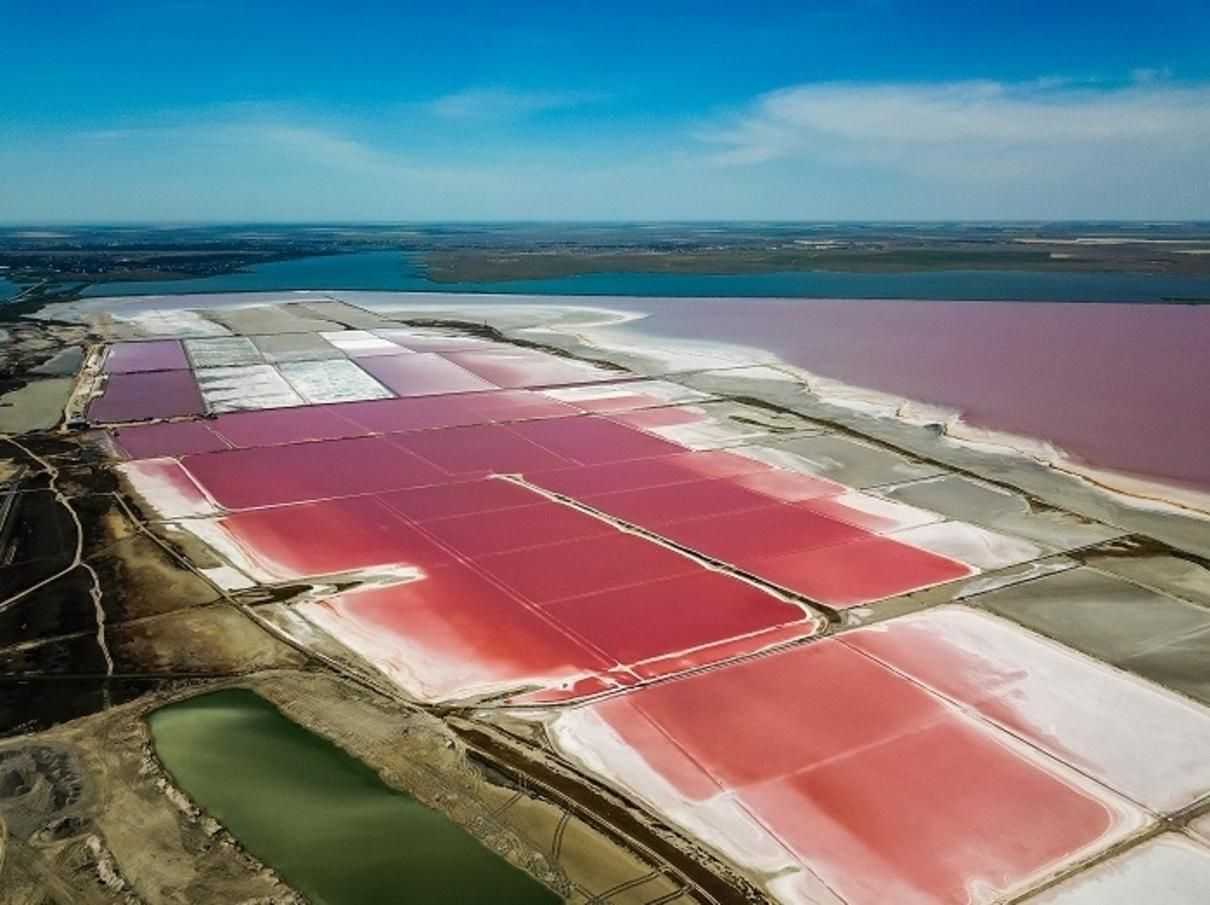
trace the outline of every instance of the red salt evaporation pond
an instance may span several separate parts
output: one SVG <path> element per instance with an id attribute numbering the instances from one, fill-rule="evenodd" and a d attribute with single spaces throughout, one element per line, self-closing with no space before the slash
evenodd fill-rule
<path id="1" fill-rule="evenodd" d="M 677 454 L 655 458 L 609 462 L 545 472 L 535 472 L 525 475 L 529 481 L 548 490 L 580 499 L 602 494 L 696 482 L 704 479 L 732 477 L 737 483 L 744 483 L 740 476 L 747 472 L 770 470 L 769 466 L 731 453 L 709 451 Z"/>
<path id="2" fill-rule="evenodd" d="M 586 498 L 593 495 L 687 483 L 700 479 L 699 475 L 677 463 L 674 456 L 569 468 L 552 471 L 530 473 L 525 476 L 529 481 L 548 490 L 577 498 Z"/>
<path id="3" fill-rule="evenodd" d="M 468 392 L 496 389 L 496 385 L 482 379 L 435 353 L 413 353 L 409 354 L 385 355 L 358 359 L 359 366 L 399 396 L 406 397 Z"/>
<path id="4" fill-rule="evenodd" d="M 353 403 L 341 407 L 340 412 L 375 433 L 407 432 L 485 423 L 558 417 L 579 414 L 578 409 L 543 397 L 530 391 L 502 390 Z"/>
<path id="5" fill-rule="evenodd" d="M 438 468 L 382 438 L 368 437 L 236 450 L 188 456 L 183 461 L 189 472 L 225 507 L 235 509 L 401 489 L 445 482 L 449 477 Z"/>
<path id="6" fill-rule="evenodd" d="M 745 567 L 754 574 L 779 586 L 802 594 L 808 598 L 836 609 L 848 608 L 973 575 L 974 569 L 962 563 L 888 538 L 868 535 L 845 543 L 778 556 L 756 558 L 746 562 Z"/>
<path id="7" fill-rule="evenodd" d="M 499 386 L 508 388 L 541 387 L 604 381 L 616 381 L 620 375 L 618 371 L 608 370 L 580 361 L 560 357 L 536 350 L 517 348 L 498 348 L 479 351 L 446 352 L 445 357 L 463 368 Z"/>
<path id="8" fill-rule="evenodd" d="M 431 571 L 420 581 L 352 591 L 298 608 L 304 615 L 377 666 L 416 698 L 433 701 L 463 698 L 525 686 L 563 686 L 570 692 L 587 678 L 590 690 L 597 691 L 609 685 L 595 678 L 610 669 L 610 663 L 523 602 L 465 566 L 455 564 Z"/>
<path id="9" fill-rule="evenodd" d="M 508 429 L 576 463 L 588 465 L 676 454 L 686 452 L 683 447 L 606 419 L 590 415 L 580 417 L 552 419 L 514 424 Z"/>
<path id="10" fill-rule="evenodd" d="M 565 505 L 543 500 L 523 507 L 477 512 L 472 514 L 426 521 L 423 527 L 426 532 L 457 553 L 472 559 L 506 551 L 545 546 L 561 542 L 600 536 L 616 532 L 616 528 L 607 522 L 587 515 Z"/>
<path id="11" fill-rule="evenodd" d="M 635 681 L 635 673 L 650 677 L 691 669 L 813 634 L 817 624 L 805 611 L 747 583 L 697 566 L 686 558 L 668 564 L 639 550 L 669 553 L 650 543 L 622 535 L 594 536 L 614 528 L 564 506 L 541 504 L 424 522 L 425 532 L 474 559 L 469 563 L 437 567 L 416 583 L 339 595 L 319 607 L 305 606 L 302 612 L 398 680 L 412 694 L 429 699 L 463 697 L 488 691 L 499 693 L 536 685 L 540 690 L 521 699 L 530 702 L 572 699 Z M 571 596 L 537 606 L 534 600 L 560 596 L 559 590 L 536 594 L 533 575 L 565 568 L 587 550 L 599 558 L 624 551 L 628 560 L 610 559 L 629 574 L 620 580 L 639 583 L 594 593 L 596 578 L 610 586 L 611 574 L 564 574 Z M 482 555 L 485 550 L 525 544 L 527 557 Z M 583 537 L 583 541 L 552 543 L 559 537 Z M 663 581 L 642 579 L 680 571 Z"/>
<path id="12" fill-rule="evenodd" d="M 483 424 L 393 436 L 390 441 L 439 467 L 450 474 L 485 473 L 518 473 L 528 471 L 540 471 L 567 466 L 571 463 L 566 459 L 528 440 L 502 425 Z"/>
<path id="13" fill-rule="evenodd" d="M 646 582 L 695 572 L 701 568 L 692 559 L 637 536 L 619 532 L 614 534 L 569 542 L 546 548 L 533 548 L 483 557 L 476 562 L 479 567 L 525 599 L 536 604 L 543 604 L 599 591 L 642 584 Z"/>
<path id="14" fill-rule="evenodd" d="M 618 661 L 631 664 L 805 620 L 804 611 L 750 584 L 716 572 L 702 571 L 637 586 L 594 593 L 546 605 L 543 611 Z"/>
<path id="15" fill-rule="evenodd" d="M 868 532 L 835 520 L 779 503 L 767 503 L 764 507 L 667 525 L 659 528 L 661 534 L 682 545 L 728 563 L 750 569 L 756 560 L 771 556 L 831 546 L 868 537 Z"/>
<path id="16" fill-rule="evenodd" d="M 304 406 L 289 408 L 223 414 L 212 420 L 213 428 L 234 446 L 242 448 L 278 445 L 309 441 L 339 439 L 366 435 L 371 432 L 339 413 L 345 404 Z"/>
<path id="17" fill-rule="evenodd" d="M 540 501 L 543 497 L 521 485 L 502 479 L 487 478 L 418 488 L 382 494 L 379 498 L 406 518 L 421 524 L 433 520 L 528 506 Z"/>
<path id="18" fill-rule="evenodd" d="M 715 516 L 750 509 L 765 509 L 771 504 L 768 498 L 723 479 L 714 479 L 607 493 L 577 496 L 583 503 L 617 518 L 651 529 L 675 522 Z"/>
<path id="19" fill-rule="evenodd" d="M 288 581 L 386 566 L 415 567 L 426 571 L 453 560 L 449 553 L 374 498 L 364 496 L 233 513 L 216 521 L 223 536 L 222 547 L 238 566 L 267 582 Z"/>
<path id="20" fill-rule="evenodd" d="M 654 315 L 638 326 L 674 337 L 722 340 L 771 350 L 788 362 L 849 383 L 956 408 L 973 424 L 1047 440 L 1093 464 L 1210 490 L 1210 396 L 1204 392 L 1205 350 L 1210 340 L 1210 306 L 921 301 L 729 299 L 643 299 L 640 306 Z"/>
<path id="21" fill-rule="evenodd" d="M 1193 803 L 1210 787 L 1210 713 L 1194 703 L 987 614 L 956 607 L 943 607 L 840 635 L 837 639 L 984 717 L 1156 812 L 1172 812 Z"/>
<path id="22" fill-rule="evenodd" d="M 756 460 L 733 452 L 718 450 L 688 452 L 670 460 L 702 477 L 735 477 L 740 484 L 751 486 L 746 476 L 767 473 L 773 471 L 772 467 Z"/>
<path id="23" fill-rule="evenodd" d="M 1003 732 L 968 717 L 926 690 L 834 640 L 826 640 L 652 686 L 558 715 L 551 725 L 556 744 L 741 864 L 780 877 L 772 886 L 821 892 L 812 875 L 852 905 L 989 902 L 1131 833 L 1145 818 L 1136 808 L 1076 772 L 1031 750 Z"/>
<path id="24" fill-rule="evenodd" d="M 786 472 L 726 452 L 710 451 L 525 475 L 535 485 L 571 497 L 595 509 L 824 604 L 842 609 L 971 575 L 969 566 L 898 541 L 874 537 L 874 533 L 935 520 L 936 515 L 850 491 L 832 482 Z M 790 505 L 770 498 L 779 495 L 800 501 Z M 703 481 L 702 474 L 727 475 Z"/>
<path id="25" fill-rule="evenodd" d="M 109 373 L 128 373 L 165 370 L 185 370 L 190 367 L 181 343 L 174 340 L 154 340 L 156 341 L 118 342 L 110 347 L 104 363 L 104 370 Z"/>
<path id="26" fill-rule="evenodd" d="M 144 420 L 201 414 L 204 410 L 201 396 L 191 372 L 187 370 L 167 370 L 135 373 L 114 373 L 107 376 L 103 395 L 91 401 L 88 411 L 91 420 L 102 422 L 118 422 Z"/>
<path id="27" fill-rule="evenodd" d="M 168 458 L 156 459 L 145 459 L 119 465 L 119 469 L 130 481 L 136 492 L 149 502 L 159 516 L 166 519 L 211 515 L 218 511 L 177 460 Z"/>
<path id="28" fill-rule="evenodd" d="M 206 423 L 195 421 L 184 421 L 130 426 L 115 432 L 115 440 L 128 457 L 135 459 L 163 457 L 224 450 L 229 448 L 226 442 L 209 428 Z"/>

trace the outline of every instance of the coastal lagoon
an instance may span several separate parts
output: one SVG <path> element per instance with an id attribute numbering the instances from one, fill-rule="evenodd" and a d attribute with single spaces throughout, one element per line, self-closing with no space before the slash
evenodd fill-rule
<path id="1" fill-rule="evenodd" d="M 436 282 L 429 280 L 415 257 L 394 250 L 296 259 L 259 265 L 239 272 L 194 279 L 101 283 L 88 287 L 86 296 L 170 294 L 305 289 L 342 289 L 477 293 L 514 293 L 560 296 L 629 296 L 805 298 L 886 298 L 1152 302 L 1177 299 L 1210 301 L 1210 278 L 1139 274 L 1000 271 L 942 271 L 887 273 L 851 273 L 816 271 L 738 274 L 594 273 L 566 277 L 498 282 Z"/>

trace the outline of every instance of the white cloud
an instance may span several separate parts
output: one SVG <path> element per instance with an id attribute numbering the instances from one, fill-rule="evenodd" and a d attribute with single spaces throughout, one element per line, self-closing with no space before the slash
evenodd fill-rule
<path id="1" fill-rule="evenodd" d="M 1022 83 L 972 81 L 932 84 L 880 84 L 834 83 L 791 87 L 761 96 L 730 120 L 699 132 L 696 137 L 712 147 L 704 160 L 722 166 L 754 164 L 779 158 L 822 158 L 832 163 L 875 164 L 927 175 L 969 175 L 983 179 L 990 168 L 1004 166 L 1009 173 L 1043 161 L 1077 161 L 1095 166 L 1098 154 L 1113 160 L 1150 156 L 1159 161 L 1199 153 L 1210 161 L 1210 85 L 1175 85 L 1149 76 L 1122 87 L 1106 88 L 1050 80 Z"/>
<path id="2" fill-rule="evenodd" d="M 584 92 L 525 91 L 504 87 L 473 88 L 439 97 L 430 102 L 429 109 L 436 117 L 447 120 L 486 121 L 501 121 L 519 119 L 545 111 L 570 108 L 603 100 L 603 95 Z"/>
<path id="3" fill-rule="evenodd" d="M 1199 218 L 1210 216 L 1210 85 L 1175 84 L 1161 73 L 1115 87 L 1050 78 L 1027 83 L 965 82 L 942 84 L 815 84 L 771 92 L 689 136 L 678 120 L 620 124 L 602 117 L 577 131 L 540 128 L 540 120 L 489 143 L 482 135 L 494 125 L 592 98 L 486 89 L 450 95 L 437 102 L 341 112 L 284 104 L 230 104 L 99 123 L 95 131 L 69 133 L 0 126 L 0 219 L 133 218 L 137 219 L 682 218 L 928 219 Z"/>

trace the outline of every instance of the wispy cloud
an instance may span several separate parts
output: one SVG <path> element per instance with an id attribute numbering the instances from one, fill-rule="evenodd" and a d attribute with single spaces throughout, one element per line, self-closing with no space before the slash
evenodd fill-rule
<path id="1" fill-rule="evenodd" d="M 1089 155 L 1153 154 L 1163 158 L 1194 153 L 1210 154 L 1210 84 L 1175 85 L 1156 73 L 1141 73 L 1132 83 L 1111 88 L 1050 79 L 1024 83 L 982 81 L 918 84 L 829 83 L 791 87 L 761 96 L 739 113 L 696 134 L 709 148 L 702 159 L 717 166 L 751 165 L 780 158 L 819 157 L 833 163 L 875 164 L 927 174 L 949 173 L 956 164 L 982 177 L 990 164 L 1026 163 L 1056 157 L 1086 161 Z"/>
<path id="2" fill-rule="evenodd" d="M 484 121 L 503 121 L 520 119 L 547 111 L 571 108 L 604 100 L 606 95 L 587 92 L 565 91 L 527 91 L 504 87 L 482 87 L 468 89 L 439 97 L 430 102 L 429 109 L 438 118 L 447 120 Z"/>
<path id="3" fill-rule="evenodd" d="M 379 148 L 354 136 L 342 125 L 302 114 L 287 107 L 253 104 L 231 104 L 203 110 L 165 112 L 148 121 L 132 125 L 77 133 L 76 138 L 88 142 L 127 146 L 133 149 L 165 148 L 210 153 L 221 152 L 273 158 L 317 165 L 326 168 L 388 178 L 409 175 L 417 168 L 402 155 Z"/>

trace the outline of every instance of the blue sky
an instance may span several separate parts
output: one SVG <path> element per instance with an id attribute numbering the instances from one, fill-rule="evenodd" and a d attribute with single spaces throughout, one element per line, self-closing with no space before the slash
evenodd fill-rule
<path id="1" fill-rule="evenodd" d="M 1116 2 L 732 2 L 349 3 L 263 0 L 0 2 L 4 55 L 0 76 L 0 221 L 80 220 L 759 219 L 1210 218 L 1210 5 L 1202 0 Z"/>

